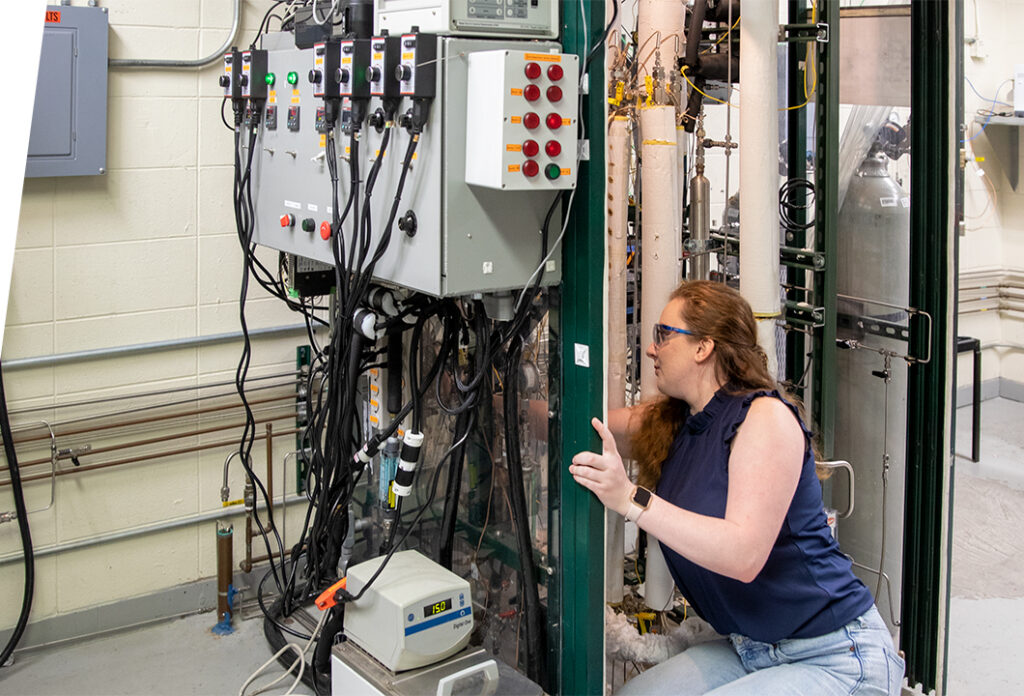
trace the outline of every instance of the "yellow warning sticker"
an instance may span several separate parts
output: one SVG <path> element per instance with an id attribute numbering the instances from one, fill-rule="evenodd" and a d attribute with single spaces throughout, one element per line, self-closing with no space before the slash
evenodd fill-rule
<path id="1" fill-rule="evenodd" d="M 562 168 L 559 173 L 563 176 L 569 176 L 571 173 L 571 169 L 569 168 Z"/>
<path id="2" fill-rule="evenodd" d="M 276 104 L 276 90 L 269 90 L 268 97 L 268 102 L 271 104 Z"/>
<path id="3" fill-rule="evenodd" d="M 516 173 L 520 171 L 520 165 L 516 164 L 513 164 L 508 166 L 508 171 L 511 173 Z"/>
<path id="4" fill-rule="evenodd" d="M 326 147 L 326 134 L 320 134 L 319 140 L 319 144 L 322 148 Z"/>
<path id="5" fill-rule="evenodd" d="M 342 57 L 341 62 L 343 65 L 347 65 L 352 63 L 352 57 L 350 56 L 344 56 L 346 57 Z"/>
<path id="6" fill-rule="evenodd" d="M 572 119 L 570 118 L 563 118 L 562 121 L 562 125 L 564 126 L 568 126 L 572 124 Z"/>
<path id="7" fill-rule="evenodd" d="M 300 102 L 300 97 L 298 96 L 292 96 L 291 99 L 291 103 L 294 104 L 299 104 Z"/>
<path id="8" fill-rule="evenodd" d="M 325 60 L 321 57 L 317 57 L 315 60 L 315 65 L 318 66 L 322 66 L 324 61 Z"/>
<path id="9" fill-rule="evenodd" d="M 530 61 L 553 62 L 560 62 L 562 56 L 559 54 L 546 54 L 526 53 L 524 59 Z"/>
<path id="10" fill-rule="evenodd" d="M 414 58 L 414 53 L 412 52 L 406 52 L 402 54 L 402 60 L 404 61 L 413 60 Z"/>
<path id="11" fill-rule="evenodd" d="M 511 123 L 516 124 L 520 124 L 522 121 L 522 117 L 518 116 L 512 116 L 510 120 L 511 120 Z"/>
<path id="12" fill-rule="evenodd" d="M 506 144 L 506 151 L 511 152 L 522 152 L 522 144 Z"/>
<path id="13" fill-rule="evenodd" d="M 522 96 L 523 94 L 523 89 L 519 88 L 511 88 L 510 92 L 512 96 Z"/>
<path id="14" fill-rule="evenodd" d="M 379 61 L 383 59 L 383 53 L 378 52 L 373 54 L 373 58 L 375 61 Z"/>

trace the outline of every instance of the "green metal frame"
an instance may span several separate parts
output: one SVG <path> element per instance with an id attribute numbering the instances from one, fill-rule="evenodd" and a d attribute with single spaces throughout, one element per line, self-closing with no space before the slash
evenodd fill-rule
<path id="1" fill-rule="evenodd" d="M 574 482 L 567 467 L 575 452 L 598 449 L 601 444 L 589 420 L 602 414 L 604 392 L 603 355 L 604 319 L 603 302 L 605 262 L 604 236 L 605 154 L 605 126 L 603 85 L 604 49 L 597 51 L 590 65 L 590 90 L 583 98 L 582 114 L 589 142 L 590 159 L 581 163 L 573 208 L 563 244 L 563 277 L 559 311 L 550 320 L 561 362 L 559 389 L 562 400 L 551 408 L 561 417 L 560 461 L 553 457 L 551 467 L 561 473 L 558 493 L 557 537 L 559 547 L 560 611 L 557 692 L 563 694 L 603 694 L 604 594 L 604 510 L 597 498 Z M 563 50 L 578 54 L 583 63 L 589 50 L 583 35 L 591 45 L 600 39 L 604 29 L 605 0 L 584 3 L 588 15 L 581 19 L 579 2 L 562 2 Z M 589 351 L 589 368 L 575 364 L 576 345 L 586 346 Z"/>
<path id="2" fill-rule="evenodd" d="M 953 452 L 943 448 L 952 425 L 945 412 L 952 394 L 947 389 L 947 370 L 954 339 L 947 316 L 950 306 L 953 269 L 950 254 L 955 232 L 951 214 L 950 178 L 952 138 L 950 93 L 951 5 L 948 0 L 911 3 L 911 107 L 914 126 L 911 130 L 911 162 L 910 303 L 934 317 L 929 337 L 920 318 L 911 333 L 911 355 L 925 355 L 929 339 L 933 348 L 930 362 L 909 367 L 908 402 L 907 465 L 901 647 L 906 655 L 909 683 L 921 682 L 925 691 L 937 687 L 941 606 L 948 598 L 941 585 L 941 555 L 944 512 L 943 486 L 946 469 Z"/>
<path id="3" fill-rule="evenodd" d="M 829 25 L 829 42 L 818 44 L 818 81 L 815 117 L 816 128 L 815 209 L 815 250 L 824 254 L 826 265 L 824 271 L 814 273 L 814 305 L 824 308 L 823 325 L 815 329 L 813 341 L 813 374 L 812 411 L 822 453 L 826 459 L 832 459 L 834 444 L 836 388 L 836 310 L 837 276 L 836 267 L 838 216 L 839 92 L 839 0 L 821 0 L 818 5 L 821 20 Z"/>

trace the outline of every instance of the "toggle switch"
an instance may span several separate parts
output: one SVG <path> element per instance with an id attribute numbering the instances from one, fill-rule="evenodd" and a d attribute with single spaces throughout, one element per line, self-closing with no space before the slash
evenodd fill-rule
<path id="1" fill-rule="evenodd" d="M 280 217 L 280 224 L 282 228 L 289 228 L 293 227 L 295 223 L 295 217 L 291 214 L 285 214 Z"/>

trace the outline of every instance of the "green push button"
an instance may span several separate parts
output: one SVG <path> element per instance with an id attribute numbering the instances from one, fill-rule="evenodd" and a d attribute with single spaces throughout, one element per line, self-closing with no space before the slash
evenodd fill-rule
<path id="1" fill-rule="evenodd" d="M 265 76 L 265 81 L 267 85 L 271 87 L 275 84 L 276 78 L 275 74 L 268 72 Z"/>
<path id="2" fill-rule="evenodd" d="M 546 178 L 550 180 L 554 180 L 558 179 L 561 173 L 560 168 L 557 164 L 550 163 L 545 166 L 544 171 Z"/>
<path id="3" fill-rule="evenodd" d="M 298 80 L 298 73 L 295 71 L 290 71 L 287 75 L 287 80 L 289 84 L 293 85 L 297 84 Z"/>

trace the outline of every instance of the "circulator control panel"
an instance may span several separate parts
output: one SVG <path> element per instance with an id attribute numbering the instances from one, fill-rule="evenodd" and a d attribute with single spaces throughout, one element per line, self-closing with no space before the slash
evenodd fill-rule
<path id="1" fill-rule="evenodd" d="M 468 35 L 523 38 L 556 38 L 559 33 L 558 0 L 376 0 L 375 30 L 406 31 L 416 25 L 420 31 L 449 35 Z"/>
<path id="2" fill-rule="evenodd" d="M 508 190 L 569 189 L 576 186 L 578 103 L 578 56 L 570 54 L 506 50 L 472 52 L 468 58 L 468 94 L 466 118 L 466 182 L 471 185 Z"/>

